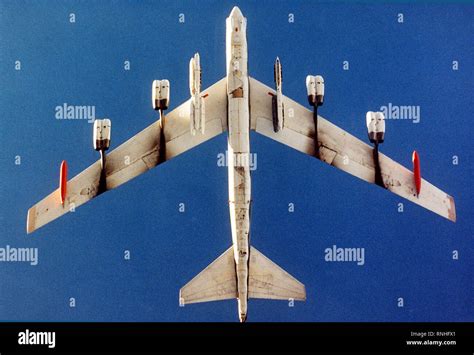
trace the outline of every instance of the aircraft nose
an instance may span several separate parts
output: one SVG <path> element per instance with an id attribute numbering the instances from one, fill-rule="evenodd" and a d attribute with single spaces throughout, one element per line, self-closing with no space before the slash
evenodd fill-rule
<path id="1" fill-rule="evenodd" d="M 243 15 L 240 9 L 236 6 L 234 6 L 230 14 L 230 17 L 243 17 Z"/>

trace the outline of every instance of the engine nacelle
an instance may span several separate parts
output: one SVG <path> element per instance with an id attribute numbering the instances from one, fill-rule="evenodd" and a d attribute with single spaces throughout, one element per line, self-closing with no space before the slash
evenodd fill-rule
<path id="1" fill-rule="evenodd" d="M 272 113 L 274 132 L 277 132 L 283 129 L 284 125 L 284 109 L 282 89 L 282 66 L 280 61 L 277 56 L 274 66 L 274 78 L 276 91 L 276 95 L 273 95 L 272 100 Z"/>
<path id="2" fill-rule="evenodd" d="M 282 66 L 280 61 L 278 57 L 277 57 L 275 62 L 274 65 L 274 81 L 277 89 L 280 88 L 281 88 L 282 82 Z"/>
<path id="3" fill-rule="evenodd" d="M 371 143 L 383 143 L 384 139 L 385 129 L 385 120 L 384 116 L 382 112 L 376 112 L 368 111 L 366 114 L 366 121 L 368 132 L 368 136 Z"/>
<path id="4" fill-rule="evenodd" d="M 189 79 L 190 95 L 193 96 L 197 94 L 200 94 L 201 88 L 202 79 L 201 76 L 202 75 L 200 63 L 200 58 L 199 53 L 196 53 L 193 58 L 190 59 L 189 68 Z"/>
<path id="5" fill-rule="evenodd" d="M 111 119 L 97 119 L 94 121 L 93 140 L 93 145 L 95 150 L 100 151 L 106 150 L 110 147 L 111 133 Z"/>
<path id="6" fill-rule="evenodd" d="M 190 133 L 194 136 L 198 130 L 203 135 L 205 131 L 205 107 L 204 98 L 201 94 L 201 89 L 202 73 L 200 63 L 200 58 L 198 53 L 196 53 L 193 58 L 191 58 L 189 65 L 189 84 L 191 97 L 190 108 Z"/>
<path id="7" fill-rule="evenodd" d="M 170 98 L 170 84 L 168 80 L 154 80 L 152 87 L 152 102 L 154 110 L 164 110 L 168 109 Z"/>
<path id="8" fill-rule="evenodd" d="M 325 89 L 324 80 L 322 76 L 318 75 L 314 76 L 308 75 L 306 79 L 306 83 L 307 91 L 308 101 L 311 106 L 319 106 L 323 105 L 324 99 L 324 93 Z"/>

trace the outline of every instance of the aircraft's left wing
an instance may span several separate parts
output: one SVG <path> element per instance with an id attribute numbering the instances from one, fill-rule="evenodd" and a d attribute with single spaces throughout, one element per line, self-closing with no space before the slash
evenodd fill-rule
<path id="1" fill-rule="evenodd" d="M 105 171 L 106 181 L 106 191 L 113 189 L 156 166 L 162 162 L 167 161 L 180 154 L 218 135 L 226 130 L 227 122 L 227 107 L 226 82 L 225 78 L 210 87 L 202 93 L 206 101 L 206 128 L 204 134 L 198 132 L 193 136 L 190 132 L 190 99 L 165 116 L 163 136 L 160 122 L 156 121 L 108 154 Z M 100 161 L 98 161 L 67 182 L 67 193 L 64 204 L 60 204 L 60 190 L 56 190 L 28 210 L 27 232 L 30 233 L 55 219 L 87 202 L 100 194 L 99 183 L 101 172 Z M 165 145 L 160 144 L 160 137 L 164 137 Z M 160 153 L 160 145 L 163 149 Z"/>
<path id="2" fill-rule="evenodd" d="M 315 156 L 315 145 L 314 141 L 315 133 L 313 118 L 313 112 L 287 97 L 283 96 L 283 100 L 285 116 L 283 130 L 274 133 L 272 114 L 272 100 L 271 95 L 275 94 L 274 90 L 250 77 L 250 103 L 251 129 L 263 135 L 293 148 L 308 155 Z M 375 166 L 373 156 L 373 148 L 320 116 L 318 116 L 318 140 L 320 159 L 326 163 L 370 183 L 375 183 Z M 388 190 L 410 201 L 436 213 L 454 222 L 456 218 L 454 199 L 444 192 L 427 181 L 422 179 L 421 193 L 417 196 L 413 172 L 383 154 L 379 153 L 380 168 L 384 186 Z"/>

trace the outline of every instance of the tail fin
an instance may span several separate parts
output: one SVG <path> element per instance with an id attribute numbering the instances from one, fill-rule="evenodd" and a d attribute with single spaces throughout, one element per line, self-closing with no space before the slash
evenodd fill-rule
<path id="1" fill-rule="evenodd" d="M 251 247 L 250 253 L 249 276 L 249 298 L 275 299 L 280 300 L 287 300 L 291 299 L 301 301 L 306 301 L 306 295 L 305 286 L 253 247 Z"/>
<path id="2" fill-rule="evenodd" d="M 180 305 L 195 303 L 221 300 L 237 298 L 236 276 L 234 256 L 232 247 L 231 247 L 189 282 L 180 290 Z"/>

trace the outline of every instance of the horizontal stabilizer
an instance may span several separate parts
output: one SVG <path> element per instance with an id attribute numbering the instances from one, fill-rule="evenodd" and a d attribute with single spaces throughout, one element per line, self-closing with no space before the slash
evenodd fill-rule
<path id="1" fill-rule="evenodd" d="M 306 301 L 306 293 L 304 285 L 253 247 L 251 247 L 250 253 L 249 276 L 249 298 L 273 299 L 282 300 L 288 300 L 290 299 L 302 301 Z"/>
<path id="2" fill-rule="evenodd" d="M 180 291 L 180 305 L 203 302 L 231 299 L 237 298 L 236 274 L 234 256 L 232 247 L 231 247 L 220 256 L 200 273 L 184 286 Z"/>

